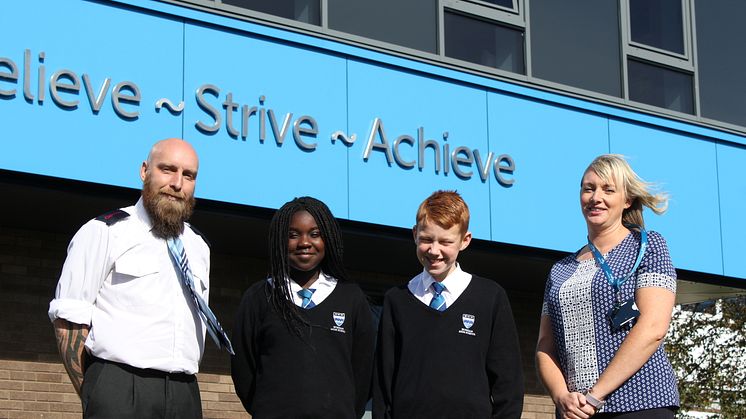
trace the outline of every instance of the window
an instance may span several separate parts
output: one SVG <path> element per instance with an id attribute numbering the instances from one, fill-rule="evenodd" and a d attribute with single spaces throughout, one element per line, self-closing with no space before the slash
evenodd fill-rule
<path id="1" fill-rule="evenodd" d="M 462 15 L 447 10 L 444 14 L 445 40 L 445 55 L 454 58 L 519 74 L 525 74 L 523 31 L 486 21 Z"/>
<path id="2" fill-rule="evenodd" d="M 525 54 L 525 23 L 522 10 L 519 6 L 520 0 L 441 0 L 442 7 L 442 34 L 440 48 L 441 54 L 447 57 L 469 62 L 492 68 L 522 75 L 526 74 L 527 65 Z"/>
<path id="3" fill-rule="evenodd" d="M 689 114 L 696 114 L 696 98 L 694 92 L 694 67 L 690 37 L 691 29 L 689 8 L 690 0 L 622 0 L 623 7 L 627 11 L 622 15 L 627 21 L 622 25 L 625 35 L 624 52 L 626 56 L 626 97 L 632 101 Z"/>
<path id="4" fill-rule="evenodd" d="M 696 0 L 697 63 L 701 112 L 704 117 L 746 127 L 746 54 L 742 53 L 746 32 L 744 21 L 746 17 L 746 2 L 741 1 L 717 2 L 710 0 Z"/>
<path id="5" fill-rule="evenodd" d="M 592 1 L 580 0 L 531 0 L 530 5 L 530 34 L 532 69 L 532 76 L 545 80 L 621 98 L 622 94 L 622 63 L 619 26 L 619 8 L 617 0 L 596 0 Z"/>
<path id="6" fill-rule="evenodd" d="M 488 3 L 489 3 L 511 9 L 515 9 L 516 8 L 513 0 L 482 0 Z"/>
<path id="7" fill-rule="evenodd" d="M 259 0 L 222 0 L 222 3 L 265 13 L 310 24 L 317 25 L 321 25 L 320 0 L 273 0 L 269 1 Z"/>
<path id="8" fill-rule="evenodd" d="M 680 112 L 694 114 L 693 87 L 693 78 L 691 74 L 645 63 L 631 58 L 628 62 L 629 96 L 631 100 Z"/>
<path id="9" fill-rule="evenodd" d="M 685 55 L 684 42 L 684 29 L 682 4 L 681 0 L 629 0 L 630 25 L 631 42 L 682 55 Z"/>

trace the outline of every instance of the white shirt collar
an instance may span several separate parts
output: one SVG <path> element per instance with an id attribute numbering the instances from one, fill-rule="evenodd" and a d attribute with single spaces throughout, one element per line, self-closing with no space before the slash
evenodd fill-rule
<path id="1" fill-rule="evenodd" d="M 130 214 L 136 217 L 146 226 L 148 231 L 151 230 L 153 225 L 147 210 L 144 206 L 143 197 L 141 196 L 135 205 L 135 209 L 134 214 Z"/>
<path id="2" fill-rule="evenodd" d="M 337 279 L 326 274 L 322 270 L 319 274 L 318 278 L 309 288 L 314 290 L 311 300 L 314 304 L 318 305 L 332 293 L 337 283 Z M 289 277 L 288 281 L 290 285 L 290 292 L 294 302 L 297 306 L 301 306 L 302 302 L 302 298 L 298 294 L 302 287 Z"/>
<path id="3" fill-rule="evenodd" d="M 471 278 L 471 275 L 463 271 L 458 263 L 456 263 L 455 268 L 441 283 L 445 286 L 445 290 L 451 293 L 460 294 L 464 291 Z M 420 286 L 423 292 L 431 289 L 432 283 L 436 281 L 429 273 L 423 270 L 421 275 Z"/>
<path id="4" fill-rule="evenodd" d="M 446 300 L 447 307 L 453 304 L 469 285 L 472 275 L 462 270 L 457 262 L 455 268 L 441 283 L 446 287 L 442 294 Z M 428 305 L 434 294 L 431 285 L 435 280 L 428 272 L 424 270 L 409 282 L 408 287 L 411 293 L 424 304 Z"/>

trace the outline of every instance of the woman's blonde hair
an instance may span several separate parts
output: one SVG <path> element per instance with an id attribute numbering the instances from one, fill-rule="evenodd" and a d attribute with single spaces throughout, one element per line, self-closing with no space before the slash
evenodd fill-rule
<path id="1" fill-rule="evenodd" d="M 630 207 L 623 211 L 622 220 L 623 224 L 634 224 L 644 227 L 643 206 L 650 208 L 653 212 L 660 215 L 665 212 L 668 206 L 668 195 L 663 192 L 655 193 L 651 191 L 653 185 L 643 180 L 635 173 L 622 155 L 616 154 L 606 154 L 596 157 L 586 170 L 593 170 L 604 182 L 611 183 L 623 188 L 626 197 L 631 203 Z"/>

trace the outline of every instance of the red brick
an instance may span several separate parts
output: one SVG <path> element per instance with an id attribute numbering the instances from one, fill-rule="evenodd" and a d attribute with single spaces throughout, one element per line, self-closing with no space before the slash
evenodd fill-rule
<path id="1" fill-rule="evenodd" d="M 44 382 L 56 383 L 60 383 L 63 382 L 63 375 L 59 373 L 37 373 L 36 376 L 37 381 Z"/>
<path id="2" fill-rule="evenodd" d="M 23 388 L 23 383 L 21 382 L 9 380 L 0 380 L 0 389 L 11 390 L 22 390 Z"/>
<path id="3" fill-rule="evenodd" d="M 23 385 L 23 390 L 25 391 L 44 392 L 49 392 L 50 390 L 50 386 L 48 383 L 32 382 L 24 382 Z"/>
<path id="4" fill-rule="evenodd" d="M 65 402 L 64 398 L 65 394 L 61 393 L 41 392 L 36 392 L 36 400 L 39 401 L 52 402 L 61 403 Z"/>
<path id="5" fill-rule="evenodd" d="M 18 410 L 22 410 L 23 408 L 23 402 L 21 401 L 9 400 L 0 400 L 0 411 Z"/>
<path id="6" fill-rule="evenodd" d="M 11 380 L 21 381 L 19 380 L 28 381 L 35 381 L 36 379 L 36 373 L 21 371 L 11 371 Z"/>
<path id="7" fill-rule="evenodd" d="M 80 399 L 76 392 L 72 392 L 70 393 L 62 393 L 63 401 L 63 402 L 67 403 L 80 404 Z M 71 388 L 72 390 L 72 385 Z"/>
<path id="8" fill-rule="evenodd" d="M 223 393 L 205 392 L 201 392 L 200 395 L 201 399 L 203 402 L 208 401 L 219 401 L 219 395 Z"/>
<path id="9" fill-rule="evenodd" d="M 31 401 L 27 401 L 23 402 L 24 410 L 29 411 L 50 412 L 50 403 L 45 402 Z"/>
<path id="10" fill-rule="evenodd" d="M 219 383 L 220 381 L 220 377 L 219 375 L 211 374 L 198 374 L 197 377 L 199 383 Z"/>
<path id="11" fill-rule="evenodd" d="M 71 383 L 63 383 L 59 384 L 55 383 L 49 383 L 50 389 L 51 392 L 56 392 L 65 393 L 74 392 L 74 389 Z"/>
<path id="12" fill-rule="evenodd" d="M 239 403 L 220 402 L 216 402 L 208 401 L 207 404 L 203 403 L 203 406 L 210 410 L 231 411 L 244 411 L 243 406 Z"/>
<path id="13" fill-rule="evenodd" d="M 19 412 L 10 412 L 8 417 L 11 419 L 48 419 L 46 418 L 60 419 L 60 416 L 57 414 L 49 412 L 29 412 L 27 411 Z"/>
<path id="14" fill-rule="evenodd" d="M 246 419 L 251 417 L 245 412 L 232 412 L 212 410 L 204 410 L 203 415 L 205 419 Z"/>
<path id="15" fill-rule="evenodd" d="M 4 360 L 0 360 L 0 369 L 5 370 L 20 370 L 18 371 L 24 370 L 27 363 L 20 362 L 18 361 Z"/>
<path id="16" fill-rule="evenodd" d="M 232 387 L 226 384 L 204 383 L 199 386 L 203 392 L 216 392 L 227 393 L 232 391 Z"/>
<path id="17" fill-rule="evenodd" d="M 219 383 L 223 383 L 233 385 L 233 381 L 231 376 L 229 375 L 219 375 Z"/>
<path id="18" fill-rule="evenodd" d="M 34 362 L 36 363 L 28 363 L 27 365 L 30 370 L 34 370 L 40 372 L 50 372 L 57 373 L 66 374 L 64 367 L 61 363 Z M 49 323 L 51 333 L 51 322 L 50 325 Z"/>
<path id="19" fill-rule="evenodd" d="M 82 407 L 79 403 L 75 404 L 71 403 L 50 403 L 50 410 L 56 412 L 82 412 Z"/>
<path id="20" fill-rule="evenodd" d="M 34 392 L 16 391 L 10 391 L 9 394 L 9 399 L 13 400 L 26 401 L 35 401 L 37 400 L 36 395 L 38 394 Z"/>
<path id="21" fill-rule="evenodd" d="M 235 393 L 210 393 L 212 394 L 216 394 L 218 395 L 218 399 L 219 401 L 240 403 L 240 401 Z"/>

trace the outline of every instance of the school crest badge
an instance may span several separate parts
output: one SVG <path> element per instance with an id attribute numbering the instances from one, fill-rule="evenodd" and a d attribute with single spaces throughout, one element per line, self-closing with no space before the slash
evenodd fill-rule
<path id="1" fill-rule="evenodd" d="M 335 312 L 333 312 L 333 318 L 335 323 L 338 327 L 343 325 L 346 317 L 345 313 Z"/>
<path id="2" fill-rule="evenodd" d="M 331 331 L 339 333 L 347 333 L 343 325 L 347 315 L 343 312 L 333 312 L 332 315 L 334 323 L 330 329 Z"/>
<path id="3" fill-rule="evenodd" d="M 475 320 L 475 316 L 474 315 L 466 314 L 462 314 L 462 320 L 463 324 L 466 329 L 471 329 L 474 324 Z"/>
<path id="4" fill-rule="evenodd" d="M 476 333 L 471 329 L 474 325 L 475 321 L 475 315 L 467 314 L 462 314 L 462 319 L 463 327 L 459 331 L 460 335 L 461 334 L 472 336 L 476 336 Z"/>

